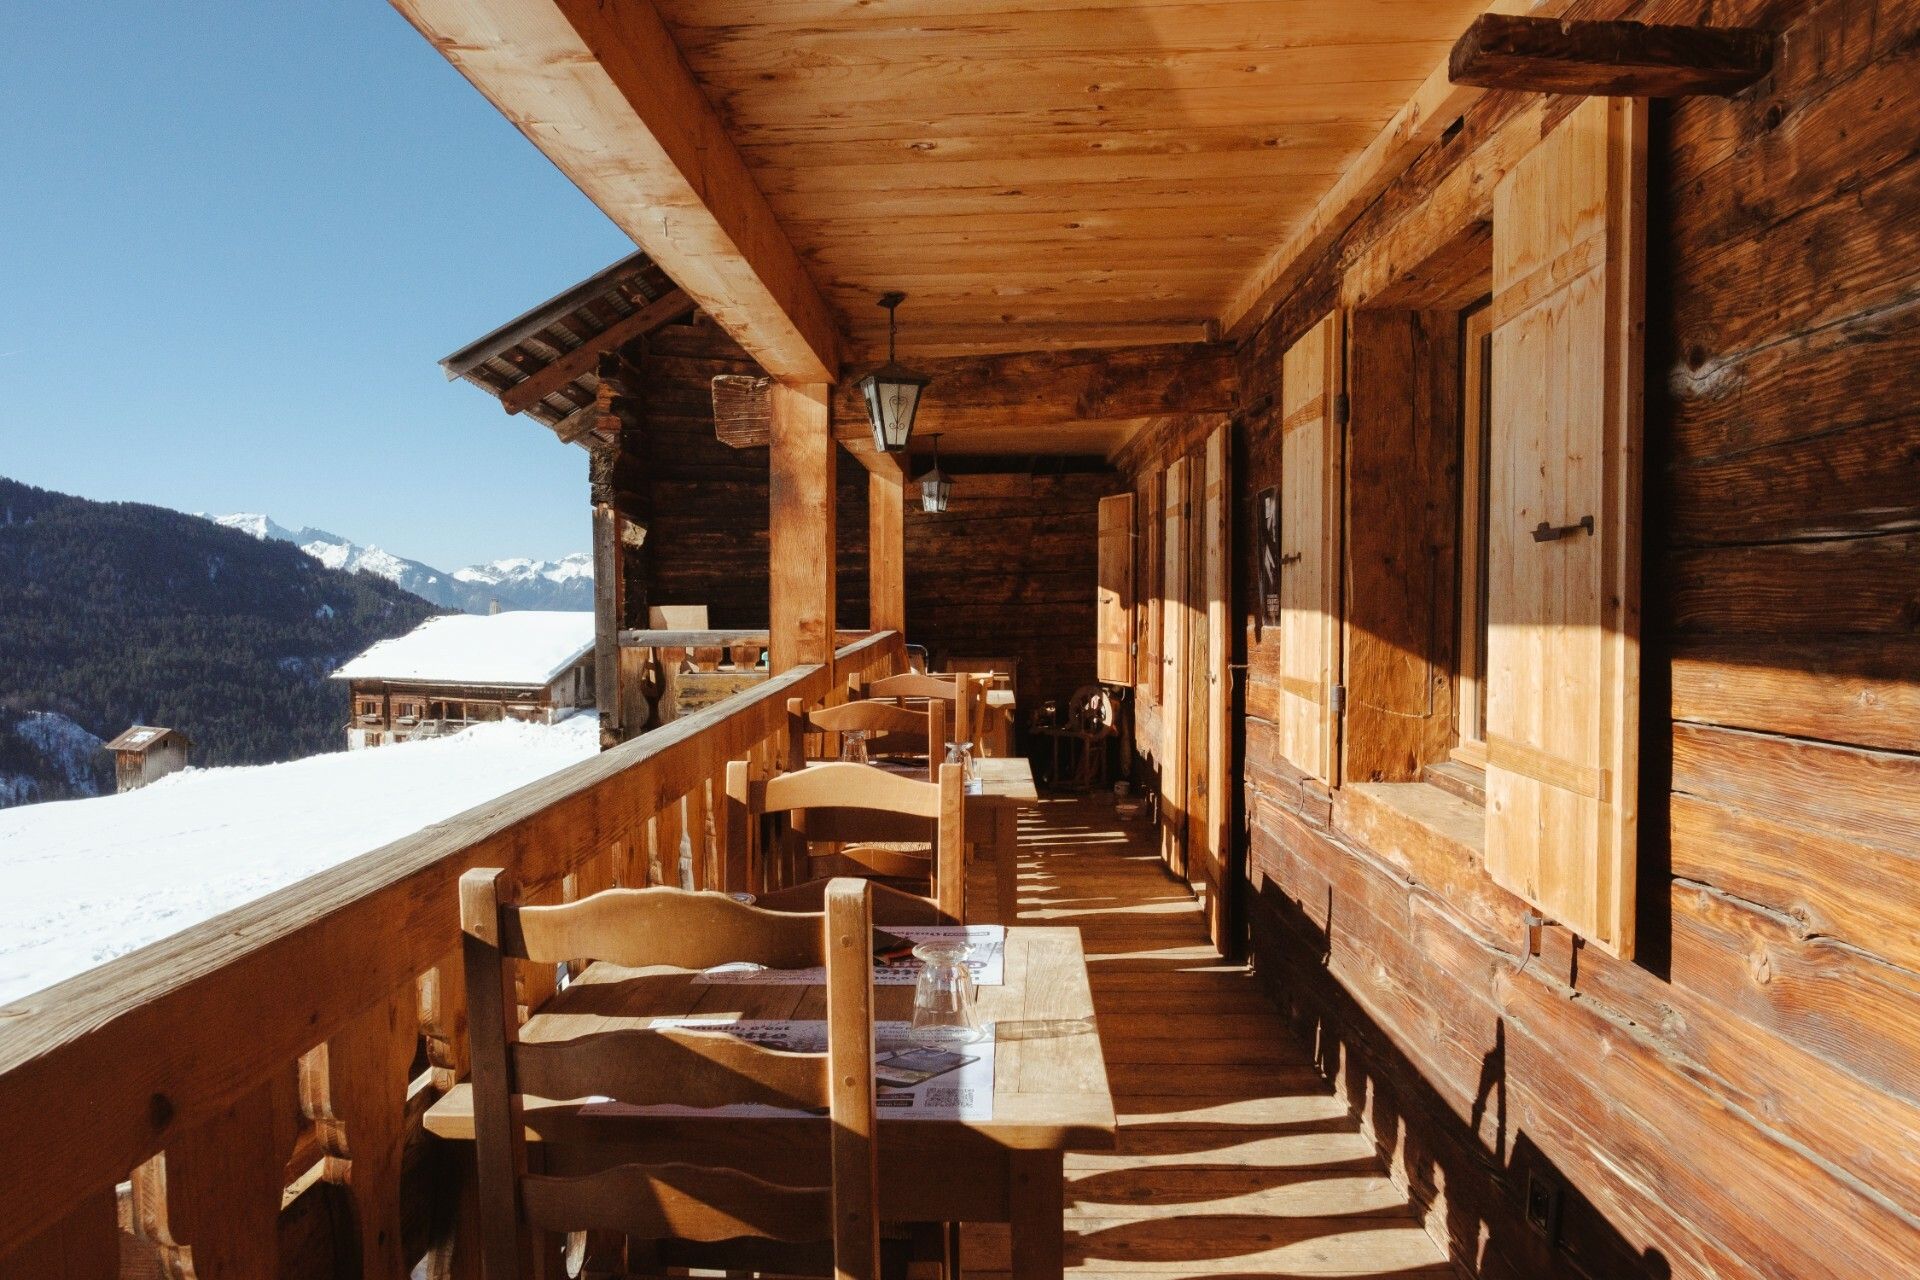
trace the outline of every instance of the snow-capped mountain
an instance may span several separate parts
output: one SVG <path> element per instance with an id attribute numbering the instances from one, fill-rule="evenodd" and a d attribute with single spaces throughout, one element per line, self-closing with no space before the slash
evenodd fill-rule
<path id="1" fill-rule="evenodd" d="M 593 606 L 592 557 L 587 553 L 575 553 L 554 561 L 513 558 L 468 566 L 449 573 L 370 545 L 364 546 L 324 530 L 308 527 L 292 530 L 259 513 L 236 513 L 205 518 L 261 540 L 290 541 L 329 568 L 374 573 L 439 606 L 484 614 L 496 599 L 505 609 L 590 610 Z"/>

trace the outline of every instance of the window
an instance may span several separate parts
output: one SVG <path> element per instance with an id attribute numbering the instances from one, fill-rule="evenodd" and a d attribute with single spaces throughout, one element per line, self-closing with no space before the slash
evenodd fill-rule
<path id="1" fill-rule="evenodd" d="M 1461 326 L 1460 369 L 1461 436 L 1458 621 L 1454 760 L 1484 770 L 1485 756 L 1487 601 L 1487 487 L 1489 468 L 1488 435 L 1491 399 L 1491 362 L 1490 307 L 1485 302 L 1463 314 Z"/>
<path id="2" fill-rule="evenodd" d="M 356 696 L 355 701 L 355 716 L 365 719 L 377 719 L 380 714 L 380 700 L 378 696 Z"/>

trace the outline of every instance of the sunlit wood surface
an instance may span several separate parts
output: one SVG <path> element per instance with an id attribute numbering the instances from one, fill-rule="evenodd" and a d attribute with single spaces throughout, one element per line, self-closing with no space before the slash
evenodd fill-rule
<path id="1" fill-rule="evenodd" d="M 1208 939 L 1204 917 L 1184 885 L 1163 874 L 1147 822 L 1118 823 L 1109 798 L 1047 800 L 1021 814 L 1021 924 L 1076 925 L 1082 930 L 1109 1077 L 1120 1125 L 1116 1151 L 1066 1157 L 1066 1255 L 1068 1276 L 1326 1276 L 1450 1280 L 1455 1274 L 1353 1119 L 1324 1082 L 1245 966 L 1221 964 Z M 962 1252 L 967 1278 L 998 1277 L 1009 1263 L 1004 1228 L 968 1227 Z"/>

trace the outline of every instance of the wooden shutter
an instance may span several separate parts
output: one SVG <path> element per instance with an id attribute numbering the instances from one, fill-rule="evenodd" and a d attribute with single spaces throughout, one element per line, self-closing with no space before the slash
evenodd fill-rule
<path id="1" fill-rule="evenodd" d="M 1164 472 L 1161 577 L 1163 603 L 1162 664 L 1159 753 L 1160 815 L 1163 860 L 1176 874 L 1185 875 L 1186 861 L 1187 756 L 1188 606 L 1188 563 L 1189 459 L 1174 460 Z"/>
<path id="2" fill-rule="evenodd" d="M 1147 688 L 1149 700 L 1157 705 L 1162 695 L 1162 633 L 1164 608 L 1164 568 L 1162 526 L 1164 506 L 1164 472 L 1155 472 L 1148 480 L 1141 542 L 1145 563 L 1145 584 L 1142 617 L 1144 631 L 1139 651 L 1144 671 L 1139 673 Z"/>
<path id="3" fill-rule="evenodd" d="M 1333 693 L 1339 681 L 1340 633 L 1340 523 L 1343 449 L 1338 410 L 1343 390 L 1344 327 L 1338 312 L 1329 314 L 1284 354 L 1281 379 L 1282 431 L 1280 594 L 1281 598 L 1279 747 L 1282 755 L 1301 770 L 1331 785 L 1336 782 L 1338 724 Z"/>
<path id="4" fill-rule="evenodd" d="M 1237 947 L 1230 935 L 1231 899 L 1239 875 L 1233 863 L 1229 818 L 1232 811 L 1232 768 L 1229 724 L 1231 679 L 1229 639 L 1231 492 L 1228 446 L 1229 427 L 1215 429 L 1205 447 L 1203 511 L 1200 520 L 1205 559 L 1201 576 L 1206 638 L 1205 792 L 1209 802 L 1200 856 L 1188 860 L 1203 865 L 1203 902 L 1212 940 L 1223 955 L 1234 956 Z"/>
<path id="5" fill-rule="evenodd" d="M 1637 785 L 1639 520 L 1646 107 L 1643 101 L 1593 98 L 1574 111 L 1500 182 L 1495 192 L 1489 505 L 1487 864 L 1493 878 L 1605 951 L 1628 957 L 1633 941 Z"/>
<path id="6" fill-rule="evenodd" d="M 1097 679 L 1105 684 L 1130 685 L 1133 679 L 1134 542 L 1133 538 L 1134 494 L 1124 493 L 1101 498 L 1098 513 Z"/>

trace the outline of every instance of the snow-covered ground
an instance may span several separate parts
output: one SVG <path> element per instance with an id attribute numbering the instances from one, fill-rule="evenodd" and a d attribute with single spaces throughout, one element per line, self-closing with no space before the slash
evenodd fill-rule
<path id="1" fill-rule="evenodd" d="M 185 770 L 132 793 L 0 811 L 0 1005 L 14 1000 L 592 756 L 598 751 L 597 718 L 585 713 L 547 727 L 507 721 L 478 725 L 453 736 L 368 750 L 327 754 L 278 765 Z"/>

